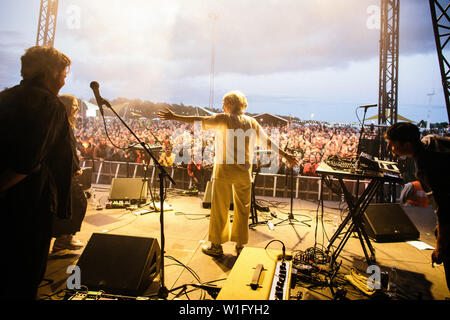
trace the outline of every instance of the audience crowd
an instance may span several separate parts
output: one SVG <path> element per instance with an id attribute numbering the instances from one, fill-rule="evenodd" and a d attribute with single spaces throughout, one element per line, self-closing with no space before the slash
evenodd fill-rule
<path id="1" fill-rule="evenodd" d="M 346 158 L 352 158 L 356 156 L 359 139 L 360 127 L 331 125 L 323 123 L 310 123 L 301 124 L 293 123 L 287 126 L 275 127 L 263 125 L 265 132 L 283 149 L 289 149 L 301 159 L 299 167 L 294 170 L 303 175 L 315 175 L 315 171 L 319 163 L 331 155 L 335 155 Z M 170 121 L 139 119 L 128 119 L 127 124 L 140 139 L 148 145 L 157 147 L 155 155 L 164 166 L 187 166 L 189 162 L 193 162 L 194 151 L 190 155 L 182 154 L 187 150 L 201 150 L 201 163 L 195 163 L 204 167 L 212 167 L 214 156 L 214 133 L 210 131 L 202 131 L 189 124 L 182 124 Z M 105 120 L 89 117 L 84 119 L 78 118 L 75 134 L 81 156 L 86 159 L 132 162 L 137 163 L 148 162 L 149 158 L 126 128 L 118 119 L 110 118 Z M 363 139 L 376 139 L 379 135 L 376 127 L 368 125 L 365 129 Z M 286 165 L 280 160 L 278 167 L 278 173 L 285 173 Z M 267 164 L 270 159 L 259 159 Z M 445 129 L 440 135 L 448 134 Z M 194 140 L 194 134 L 201 132 Z"/>

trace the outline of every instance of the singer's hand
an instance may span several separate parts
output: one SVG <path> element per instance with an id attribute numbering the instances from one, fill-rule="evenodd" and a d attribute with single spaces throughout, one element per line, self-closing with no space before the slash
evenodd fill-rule
<path id="1" fill-rule="evenodd" d="M 167 110 L 161 110 L 156 114 L 158 115 L 160 119 L 167 120 L 175 120 L 176 118 L 175 114 L 168 108 L 165 109 Z"/>
<path id="2" fill-rule="evenodd" d="M 298 160 L 294 155 L 287 153 L 285 153 L 284 156 L 289 167 L 293 167 L 298 166 L 299 161 Z"/>

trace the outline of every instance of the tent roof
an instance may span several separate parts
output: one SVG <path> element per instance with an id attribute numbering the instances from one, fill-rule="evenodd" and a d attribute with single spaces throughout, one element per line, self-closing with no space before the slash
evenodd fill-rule
<path id="1" fill-rule="evenodd" d="M 264 116 L 267 116 L 272 117 L 276 119 L 287 123 L 289 121 L 285 119 L 275 115 L 268 113 L 261 113 L 263 114 L 259 114 L 252 117 L 256 118 L 260 118 Z"/>
<path id="2" fill-rule="evenodd" d="M 397 116 L 397 120 L 406 121 L 406 122 L 415 123 L 415 122 L 399 114 Z M 367 120 L 378 120 L 378 114 L 375 115 L 366 119 Z"/>
<path id="3" fill-rule="evenodd" d="M 197 106 L 196 108 L 198 108 L 203 111 L 210 115 L 214 115 L 217 114 L 213 112 L 206 109 L 202 107 Z"/>

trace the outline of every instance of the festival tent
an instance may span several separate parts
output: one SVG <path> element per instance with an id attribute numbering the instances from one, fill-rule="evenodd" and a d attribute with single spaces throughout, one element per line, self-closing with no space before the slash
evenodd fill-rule
<path id="1" fill-rule="evenodd" d="M 260 124 L 276 126 L 280 126 L 279 125 L 283 126 L 287 125 L 289 121 L 278 116 L 268 113 L 264 113 L 253 116 Z"/>
<path id="2" fill-rule="evenodd" d="M 401 115 L 397 114 L 397 121 L 401 121 L 413 123 L 417 123 Z M 366 119 L 367 120 L 378 120 L 378 114 L 375 115 Z M 390 118 L 389 117 L 388 109 L 386 112 L 386 118 Z"/>

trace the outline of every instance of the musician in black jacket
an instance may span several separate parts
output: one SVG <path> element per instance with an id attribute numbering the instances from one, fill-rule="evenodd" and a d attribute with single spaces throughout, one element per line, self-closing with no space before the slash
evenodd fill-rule
<path id="1" fill-rule="evenodd" d="M 450 183 L 450 138 L 433 135 L 425 136 L 421 141 L 418 127 L 410 123 L 405 122 L 397 123 L 390 127 L 386 133 L 386 137 L 389 149 L 397 156 L 405 156 L 414 160 L 416 168 L 416 176 L 433 205 L 437 217 L 436 240 L 436 247 L 432 254 L 432 262 L 437 264 L 444 263 L 447 285 L 450 290 Z"/>
<path id="2" fill-rule="evenodd" d="M 0 144 L 3 149 L 8 151 L 0 156 L 0 192 L 2 228 L 0 239 L 2 245 L 2 262 L 0 266 L 1 283 L 0 288 L 0 299 L 36 299 L 38 286 L 44 277 L 50 243 L 52 218 L 55 214 L 62 218 L 67 217 L 70 205 L 70 192 L 72 161 L 72 152 L 70 146 L 69 124 L 64 106 L 58 99 L 58 94 L 63 85 L 71 62 L 69 58 L 52 47 L 35 46 L 27 50 L 21 58 L 22 65 L 21 69 L 22 81 L 18 85 L 0 92 Z"/>

